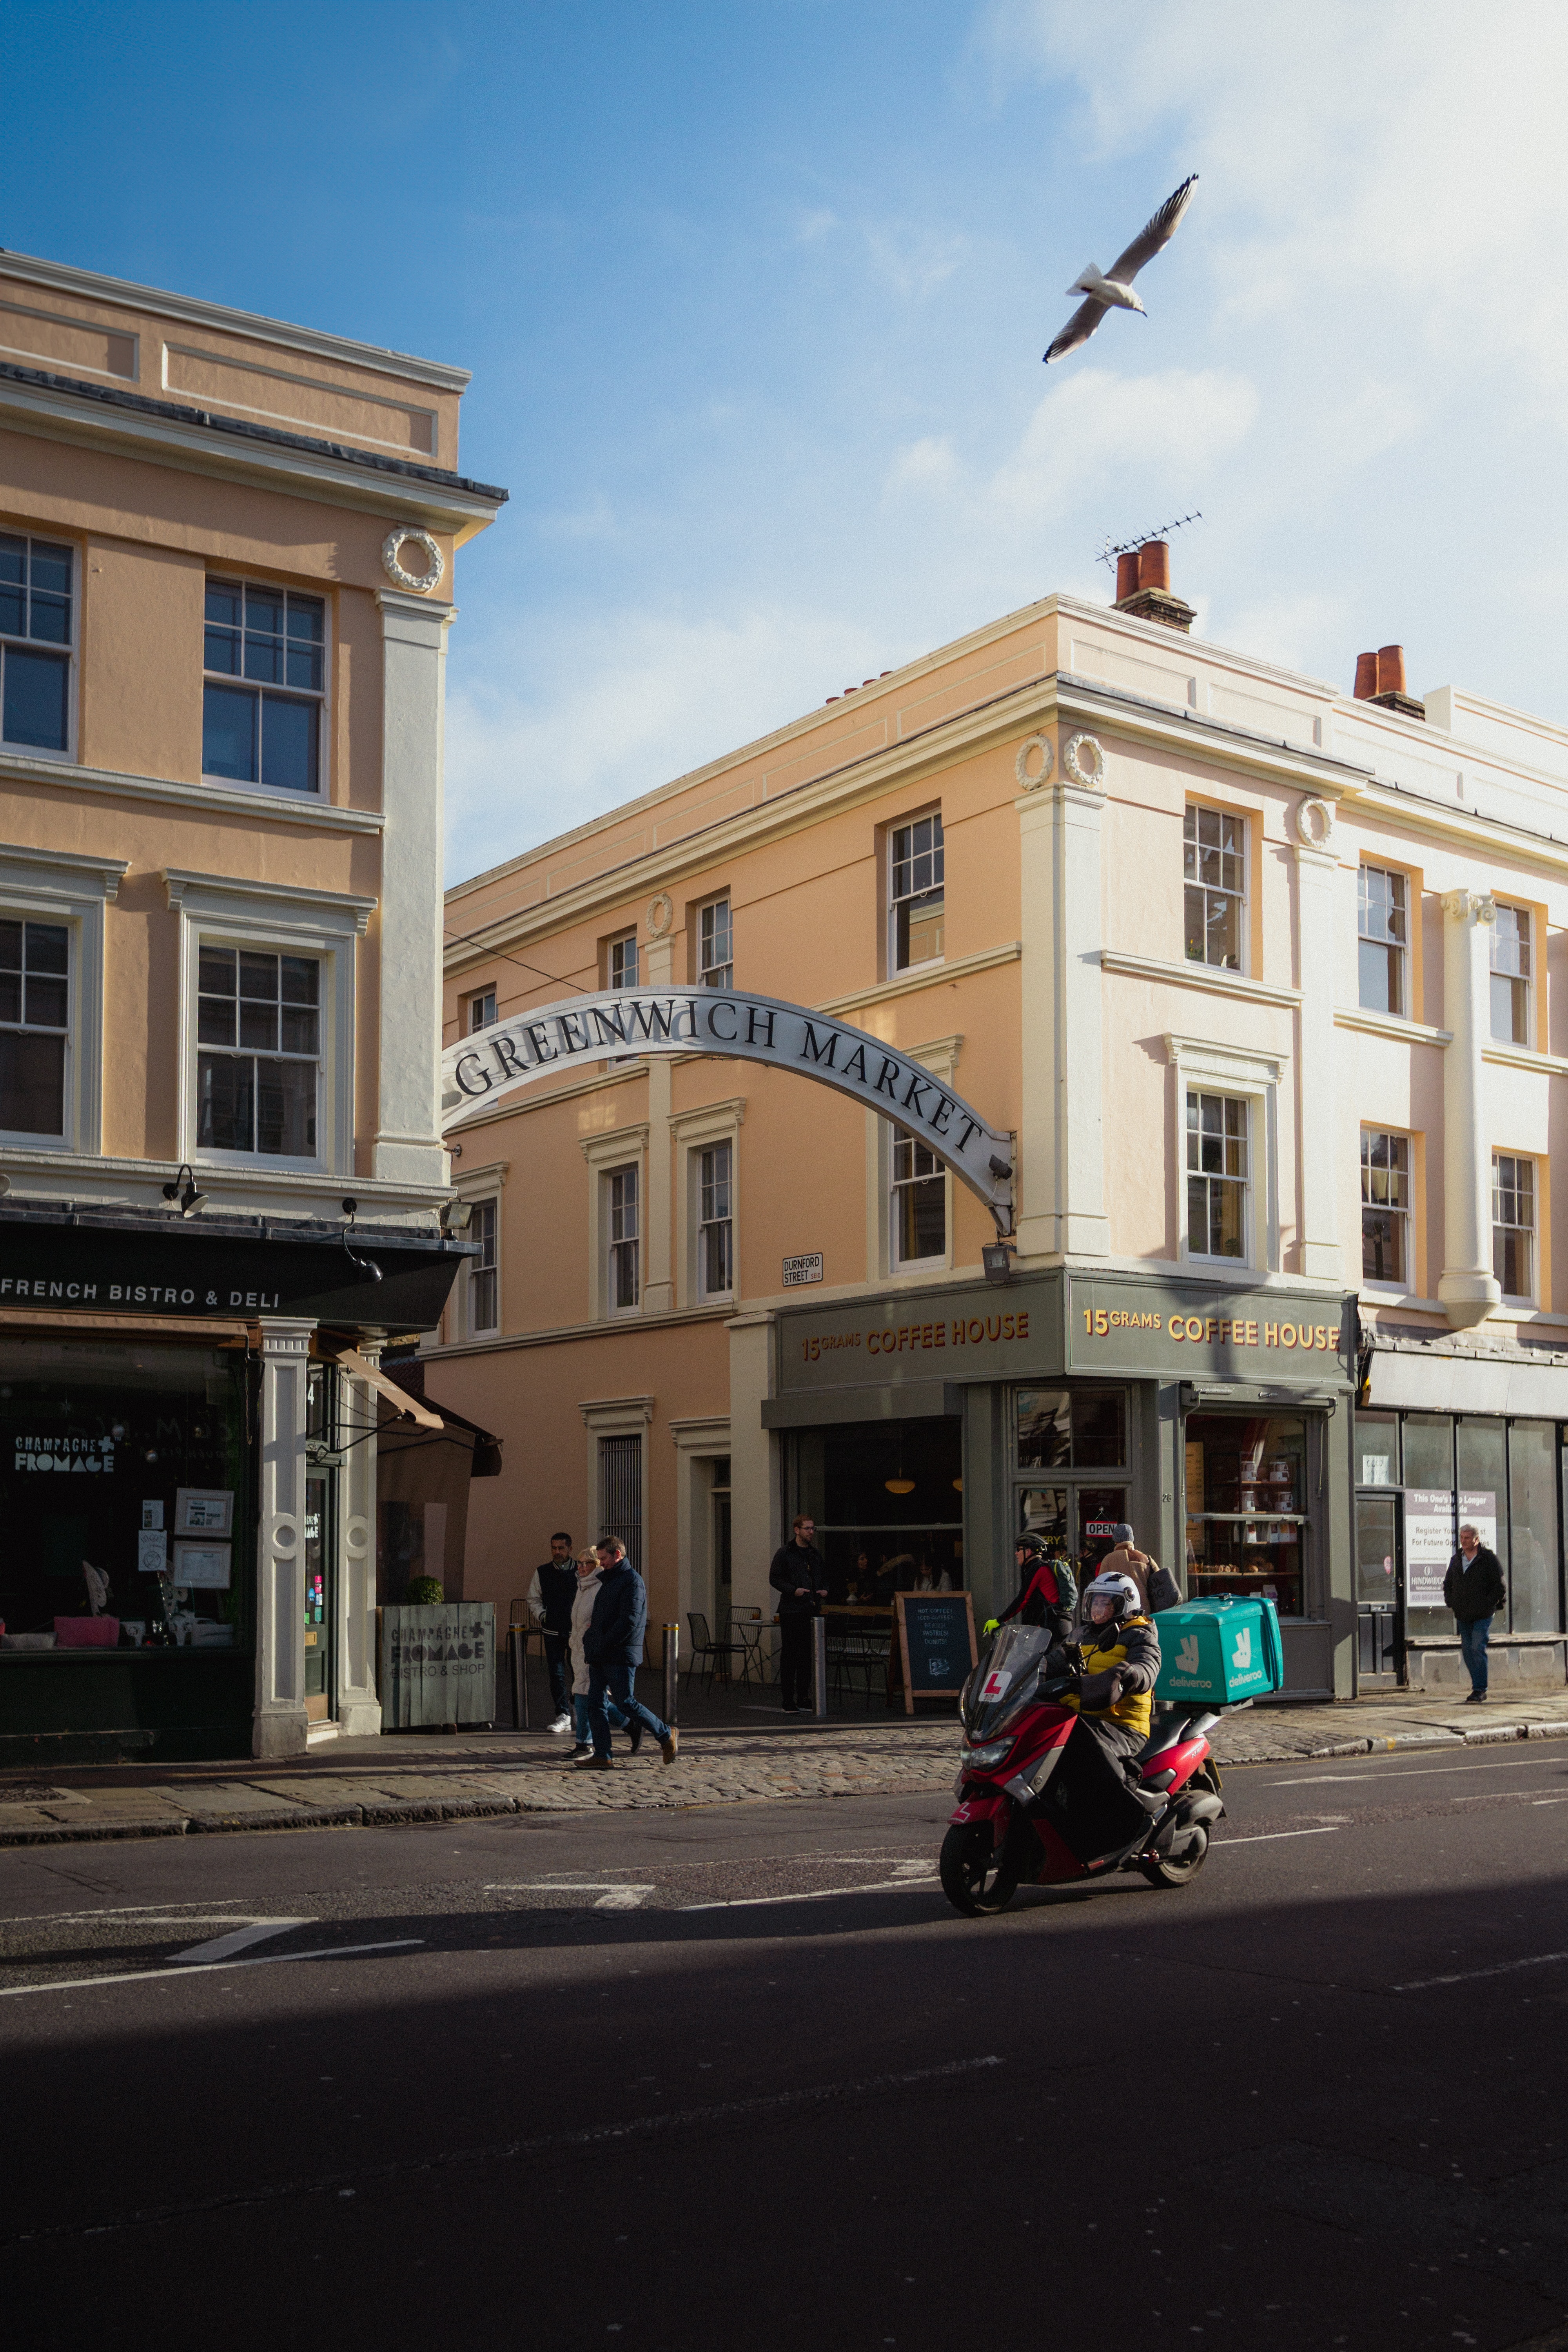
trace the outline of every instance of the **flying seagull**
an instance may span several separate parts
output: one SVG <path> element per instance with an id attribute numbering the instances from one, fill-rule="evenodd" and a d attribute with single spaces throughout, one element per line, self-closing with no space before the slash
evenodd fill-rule
<path id="1" fill-rule="evenodd" d="M 1088 341 L 1111 307 L 1144 313 L 1144 306 L 1131 286 L 1140 270 L 1171 240 L 1190 202 L 1198 175 L 1194 173 L 1183 182 L 1103 276 L 1094 263 L 1088 264 L 1067 292 L 1088 296 L 1044 354 L 1045 363 L 1062 359 Z"/>

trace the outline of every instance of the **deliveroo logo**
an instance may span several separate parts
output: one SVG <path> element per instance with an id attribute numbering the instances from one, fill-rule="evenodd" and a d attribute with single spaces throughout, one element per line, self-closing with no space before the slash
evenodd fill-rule
<path id="1" fill-rule="evenodd" d="M 1249 1670 L 1253 1664 L 1251 1628 L 1243 1626 L 1237 1630 L 1232 1662 L 1234 1668 L 1239 1672 Z"/>
<path id="2" fill-rule="evenodd" d="M 1176 1663 L 1176 1670 L 1181 1675 L 1195 1676 L 1199 1670 L 1199 1641 L 1197 1635 L 1183 1636 L 1179 1643 Z"/>

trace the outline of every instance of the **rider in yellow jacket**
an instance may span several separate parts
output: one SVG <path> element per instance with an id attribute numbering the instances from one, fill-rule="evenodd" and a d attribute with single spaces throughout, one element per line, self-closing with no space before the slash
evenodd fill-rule
<path id="1" fill-rule="evenodd" d="M 1076 1709 L 1109 1756 L 1120 1765 L 1145 1744 L 1151 1728 L 1153 1688 L 1162 1664 L 1158 1634 L 1151 1620 L 1142 1613 L 1142 1597 L 1133 1580 L 1122 1572 L 1101 1573 L 1087 1586 L 1083 1597 L 1084 1620 L 1078 1632 L 1084 1676 L 1076 1694 L 1062 1698 L 1062 1705 Z"/>

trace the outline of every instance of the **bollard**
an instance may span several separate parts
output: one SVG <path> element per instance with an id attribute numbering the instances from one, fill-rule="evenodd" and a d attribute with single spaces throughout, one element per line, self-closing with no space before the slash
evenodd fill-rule
<path id="1" fill-rule="evenodd" d="M 818 1615 L 813 1620 L 814 1653 L 813 1664 L 814 1676 L 814 1711 L 817 1720 L 826 1720 L 828 1712 L 827 1687 L 826 1630 L 825 1617 Z"/>
<path id="2" fill-rule="evenodd" d="M 674 1727 L 678 1718 L 678 1698 L 679 1635 L 678 1623 L 667 1622 L 663 1625 L 663 1717 L 667 1725 Z"/>
<path id="3" fill-rule="evenodd" d="M 508 1627 L 507 1638 L 511 1683 L 514 1728 L 530 1728 L 526 1676 L 526 1629 L 514 1624 Z"/>

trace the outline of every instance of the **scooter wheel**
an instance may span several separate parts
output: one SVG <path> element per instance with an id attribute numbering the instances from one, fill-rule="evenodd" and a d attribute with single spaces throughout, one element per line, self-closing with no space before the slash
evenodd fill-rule
<path id="1" fill-rule="evenodd" d="M 1016 1872 L 1001 1864 L 989 1825 L 984 1822 L 950 1827 L 942 1845 L 939 1868 L 943 1891 L 955 1908 L 967 1916 L 994 1915 L 1006 1908 L 1017 1888 Z"/>
<path id="2" fill-rule="evenodd" d="M 1202 1867 L 1208 1851 L 1208 1833 L 1206 1828 L 1201 1823 L 1194 1826 L 1194 1841 L 1180 1857 L 1150 1856 L 1140 1862 L 1138 1868 L 1152 1885 L 1165 1888 L 1179 1887 L 1189 1884 Z"/>

